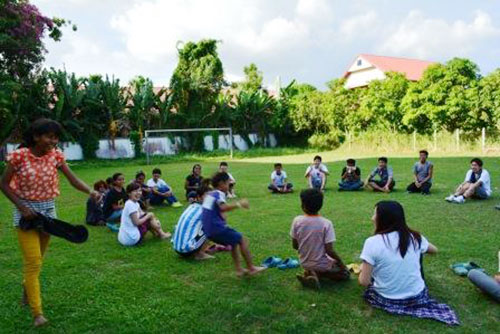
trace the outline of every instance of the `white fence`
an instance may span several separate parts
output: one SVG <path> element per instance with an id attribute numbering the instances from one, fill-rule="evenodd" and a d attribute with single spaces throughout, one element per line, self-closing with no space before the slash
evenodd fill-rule
<path id="1" fill-rule="evenodd" d="M 106 139 L 99 140 L 99 148 L 96 152 L 97 158 L 102 159 L 134 158 L 135 155 L 132 143 L 129 138 L 116 138 L 113 142 Z M 148 147 L 143 143 L 143 152 L 149 151 L 151 155 L 176 155 L 179 151 L 179 147 L 183 146 L 182 137 L 174 137 L 173 141 L 166 137 L 150 137 Z M 83 154 L 81 146 L 77 143 L 72 143 L 62 142 L 61 148 L 67 160 L 83 160 Z M 249 149 L 248 145 L 240 135 L 233 135 L 234 148 L 241 151 L 245 151 Z M 229 135 L 219 135 L 218 140 L 218 148 L 225 150 L 230 148 L 230 142 Z M 205 151 L 213 151 L 215 146 L 213 140 L 213 136 L 205 136 L 204 141 Z M 270 134 L 268 137 L 268 146 L 273 147 L 277 147 L 277 141 L 274 135 Z M 19 144 L 10 143 L 5 146 L 8 154 L 17 148 Z M 249 138 L 254 145 L 258 142 L 258 138 L 257 134 L 250 134 Z"/>

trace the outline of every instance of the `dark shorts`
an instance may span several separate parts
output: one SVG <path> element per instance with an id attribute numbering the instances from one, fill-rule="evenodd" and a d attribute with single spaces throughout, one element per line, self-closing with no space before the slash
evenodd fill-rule
<path id="1" fill-rule="evenodd" d="M 387 181 L 376 180 L 372 180 L 368 182 L 372 182 L 374 183 L 378 186 L 380 187 L 384 187 L 387 183 Z M 393 189 L 395 185 L 395 181 L 393 180 L 392 179 L 390 186 L 389 184 L 389 189 Z"/>
<path id="2" fill-rule="evenodd" d="M 235 246 L 239 244 L 241 242 L 242 238 L 242 234 L 231 228 L 227 227 L 223 230 L 223 231 L 215 235 L 210 236 L 209 239 L 214 242 L 218 244 Z"/>

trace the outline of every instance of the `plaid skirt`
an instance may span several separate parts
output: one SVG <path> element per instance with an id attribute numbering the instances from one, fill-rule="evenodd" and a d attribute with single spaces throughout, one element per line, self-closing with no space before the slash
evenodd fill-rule
<path id="1" fill-rule="evenodd" d="M 455 313 L 448 305 L 438 302 L 430 297 L 428 293 L 428 288 L 426 287 L 417 295 L 410 298 L 399 300 L 389 299 L 382 296 L 376 292 L 374 288 L 371 286 L 365 290 L 364 297 L 367 302 L 373 307 L 382 309 L 389 313 L 401 315 L 407 315 L 419 318 L 427 318 L 436 320 L 451 325 L 459 325 L 458 319 Z"/>
<path id="2" fill-rule="evenodd" d="M 57 218 L 55 207 L 55 200 L 41 201 L 32 201 L 21 199 L 21 202 L 26 206 L 39 213 L 51 218 Z M 21 212 L 14 206 L 13 220 L 15 228 L 19 226 L 19 222 L 22 216 Z"/>

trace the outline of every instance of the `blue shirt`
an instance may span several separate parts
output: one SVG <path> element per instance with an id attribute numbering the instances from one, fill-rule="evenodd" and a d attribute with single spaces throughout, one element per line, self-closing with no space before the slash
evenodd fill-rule
<path id="1" fill-rule="evenodd" d="M 194 203 L 189 206 L 186 209 L 182 214 L 175 228 L 174 234 L 171 241 L 173 245 L 174 250 L 180 253 L 188 253 L 196 250 L 200 248 L 206 240 L 206 237 L 202 229 L 201 214 L 202 216 L 202 207 L 199 203 Z"/>
<path id="2" fill-rule="evenodd" d="M 388 181 L 389 177 L 393 177 L 393 171 L 391 167 L 387 166 L 388 167 L 384 168 L 375 167 L 372 171 L 370 175 L 370 181 L 374 180 L 374 178 L 378 175 L 381 181 L 386 183 Z"/>
<path id="3" fill-rule="evenodd" d="M 226 197 L 224 193 L 219 190 L 215 190 L 210 192 L 205 196 L 202 207 L 202 214 L 201 218 L 202 220 L 203 230 L 208 237 L 221 233 L 226 227 L 226 222 L 221 213 L 220 209 L 220 205 L 226 203 Z"/>

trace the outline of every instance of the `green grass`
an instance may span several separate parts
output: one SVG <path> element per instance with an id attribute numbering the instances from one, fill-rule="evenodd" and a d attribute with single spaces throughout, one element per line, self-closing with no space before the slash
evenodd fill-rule
<path id="1" fill-rule="evenodd" d="M 272 269 L 253 279 L 236 279 L 229 253 L 218 254 L 216 260 L 200 263 L 181 259 L 172 250 L 170 244 L 148 237 L 144 245 L 132 249 L 119 246 L 115 234 L 102 227 L 89 227 L 90 237 L 85 244 L 75 245 L 56 238 L 52 239 L 44 264 L 41 279 L 44 309 L 50 325 L 37 331 L 32 329 L 29 310 L 20 306 L 22 271 L 22 261 L 11 219 L 11 206 L 4 197 L 0 196 L 0 333 L 36 332 L 45 333 L 206 333 L 271 332 L 284 333 L 498 333 L 500 312 L 497 304 L 483 295 L 466 279 L 454 275 L 448 267 L 453 262 L 474 260 L 492 274 L 497 270 L 497 255 L 500 243 L 500 213 L 492 208 L 499 200 L 498 189 L 500 170 L 500 158 L 485 158 L 485 166 L 491 173 L 495 190 L 494 200 L 474 201 L 461 206 L 448 204 L 442 199 L 462 180 L 468 165 L 468 158 L 432 158 L 435 165 L 435 182 L 432 196 L 408 195 L 403 189 L 411 179 L 411 169 L 414 159 L 391 159 L 397 182 L 396 191 L 390 195 L 367 192 L 339 193 L 333 188 L 343 163 L 337 162 L 328 164 L 334 176 L 330 179 L 322 214 L 333 221 L 338 238 L 336 249 L 346 263 L 357 262 L 364 240 L 372 234 L 373 226 L 370 220 L 375 202 L 388 198 L 398 200 L 404 205 L 410 226 L 420 231 L 441 250 L 438 255 L 425 257 L 426 280 L 432 296 L 453 306 L 463 325 L 455 329 L 434 321 L 395 316 L 370 308 L 361 298 L 363 289 L 354 278 L 348 282 L 324 287 L 320 292 L 304 290 L 294 278 L 300 269 L 284 271 Z M 266 188 L 272 167 L 270 163 L 232 162 L 230 168 L 237 181 L 238 196 L 250 198 L 251 211 L 236 211 L 229 214 L 229 223 L 249 238 L 251 250 L 257 263 L 271 254 L 283 257 L 296 256 L 288 236 L 292 218 L 301 213 L 298 193 L 281 196 L 268 194 Z M 64 179 L 61 186 L 62 195 L 57 201 L 59 217 L 76 224 L 83 221 L 86 196 L 72 189 Z M 139 168 L 149 172 L 152 166 L 131 165 L 99 167 L 95 165 L 77 167 L 77 174 L 88 183 L 121 170 L 129 180 Z M 193 163 L 177 161 L 160 165 L 166 179 L 182 198 L 182 184 Z M 303 174 L 307 164 L 285 164 L 285 169 L 298 191 L 306 186 Z M 163 208 L 156 210 L 166 230 L 172 230 L 183 209 Z M 376 161 L 371 159 L 358 161 L 365 177 Z M 204 174 L 209 175 L 217 167 L 217 160 L 208 160 L 203 163 Z"/>

